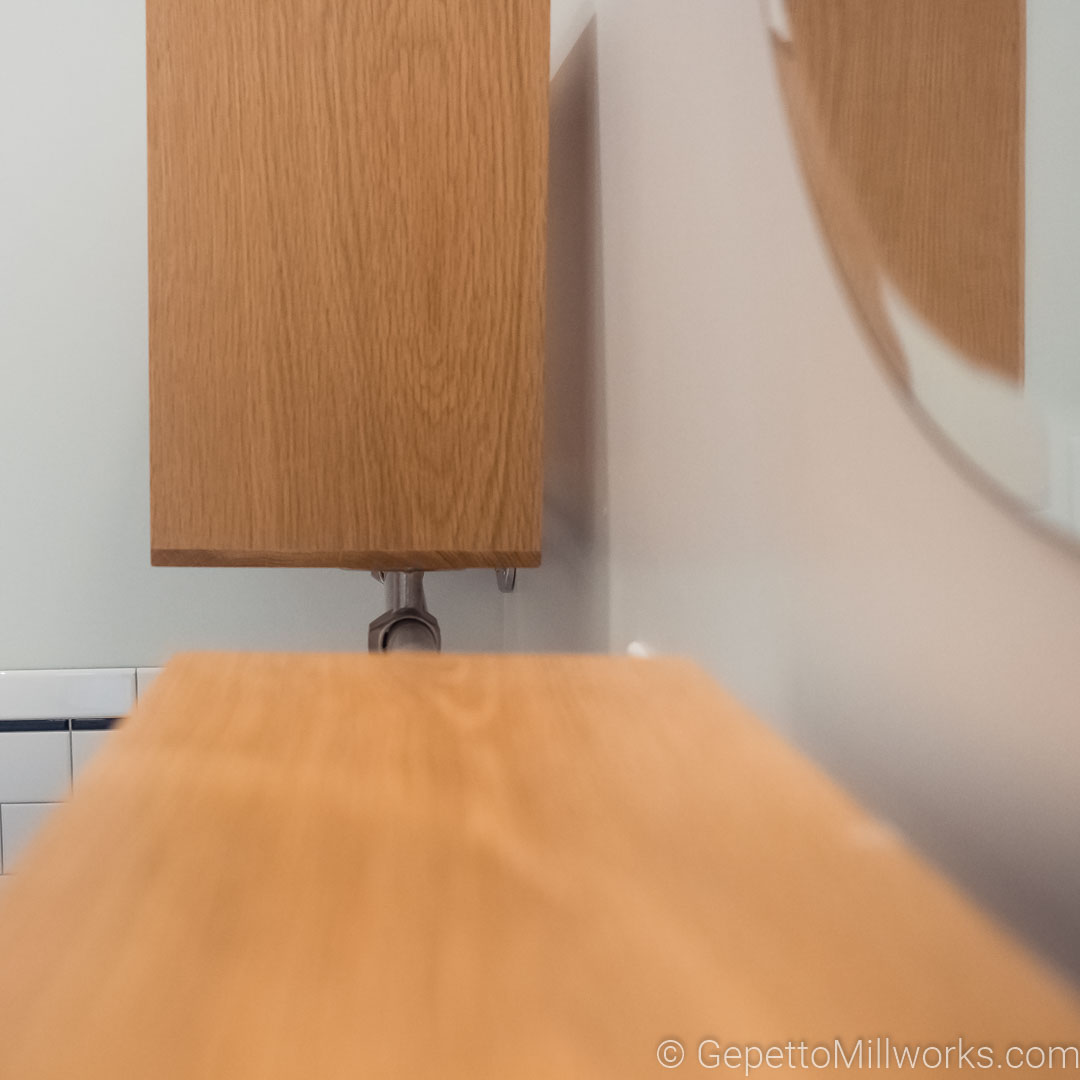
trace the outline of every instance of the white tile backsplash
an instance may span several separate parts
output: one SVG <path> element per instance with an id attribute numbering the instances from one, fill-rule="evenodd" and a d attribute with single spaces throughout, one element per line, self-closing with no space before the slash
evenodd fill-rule
<path id="1" fill-rule="evenodd" d="M 160 667 L 151 668 L 143 667 L 136 669 L 136 683 L 137 695 L 140 697 L 145 694 L 151 685 L 164 669 Z"/>
<path id="2" fill-rule="evenodd" d="M 0 720 L 29 720 L 59 718 L 110 718 L 126 716 L 131 710 L 136 700 L 136 676 L 134 668 L 116 669 L 32 671 L 0 671 Z"/>
<path id="3" fill-rule="evenodd" d="M 40 732 L 14 732 L 0 730 L 0 803 L 52 802 L 68 798 L 71 786 L 71 745 L 70 734 L 67 730 Z"/>
<path id="4" fill-rule="evenodd" d="M 12 805 L 6 804 L 0 805 L 0 844 L 2 842 L 3 874 L 11 874 L 19 859 L 41 826 L 58 804 L 37 803 L 33 804 Z"/>
<path id="5" fill-rule="evenodd" d="M 73 780 L 77 785 L 79 775 L 92 758 L 99 752 L 113 732 L 107 730 L 81 731 L 77 730 L 72 732 L 71 741 L 71 751 Z"/>
<path id="6" fill-rule="evenodd" d="M 138 693 L 144 693 L 161 668 L 122 668 L 94 670 L 0 671 L 0 874 L 8 874 L 46 817 L 71 793 L 73 779 L 101 749 L 111 734 L 105 722 L 125 717 L 133 709 Z"/>

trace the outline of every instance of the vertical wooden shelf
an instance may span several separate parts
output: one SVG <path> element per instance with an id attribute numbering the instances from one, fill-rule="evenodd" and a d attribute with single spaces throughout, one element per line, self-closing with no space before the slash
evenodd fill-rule
<path id="1" fill-rule="evenodd" d="M 156 565 L 332 565 L 378 569 L 537 565 L 540 551 L 542 384 L 546 205 L 549 0 L 381 0 L 148 0 L 152 556 Z"/>

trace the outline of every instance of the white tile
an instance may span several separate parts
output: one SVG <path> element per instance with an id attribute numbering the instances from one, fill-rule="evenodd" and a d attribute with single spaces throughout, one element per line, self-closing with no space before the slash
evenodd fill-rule
<path id="1" fill-rule="evenodd" d="M 164 669 L 160 667 L 152 668 L 143 667 L 136 669 L 136 682 L 137 696 L 141 697 L 146 693 L 152 683 L 161 673 Z"/>
<path id="2" fill-rule="evenodd" d="M 79 775 L 92 758 L 97 754 L 113 732 L 107 731 L 72 731 L 72 761 L 73 779 L 77 784 Z"/>
<path id="3" fill-rule="evenodd" d="M 5 671 L 0 672 L 0 720 L 27 720 L 57 718 L 105 718 L 122 717 L 132 710 L 135 700 L 135 668 L 120 669 Z"/>
<path id="4" fill-rule="evenodd" d="M 38 803 L 36 804 L 8 804 L 0 805 L 0 838 L 3 854 L 3 872 L 10 875 L 19 859 L 45 820 L 59 804 Z"/>
<path id="5" fill-rule="evenodd" d="M 66 798 L 70 792 L 71 774 L 71 735 L 67 730 L 46 732 L 20 732 L 0 731 L 0 803 L 17 802 L 49 802 Z"/>

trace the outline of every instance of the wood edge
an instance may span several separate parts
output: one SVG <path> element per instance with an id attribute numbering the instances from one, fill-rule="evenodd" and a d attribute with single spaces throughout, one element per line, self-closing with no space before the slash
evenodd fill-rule
<path id="1" fill-rule="evenodd" d="M 379 571 L 422 570 L 427 571 L 506 568 L 535 569 L 541 565 L 542 559 L 540 549 L 521 551 L 334 551 L 284 552 L 189 549 L 153 547 L 151 551 L 151 565 L 155 567 L 272 568 L 328 568 Z"/>

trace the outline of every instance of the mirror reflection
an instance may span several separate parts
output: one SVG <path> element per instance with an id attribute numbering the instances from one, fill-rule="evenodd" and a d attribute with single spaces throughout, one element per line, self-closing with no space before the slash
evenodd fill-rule
<path id="1" fill-rule="evenodd" d="M 855 305 L 889 370 L 943 444 L 1033 520 L 1080 540 L 1080 125 L 1076 121 L 1080 97 L 1074 43 L 1080 39 L 1080 3 L 1070 0 L 768 0 L 766 7 L 779 76 L 803 168 L 830 245 Z"/>

